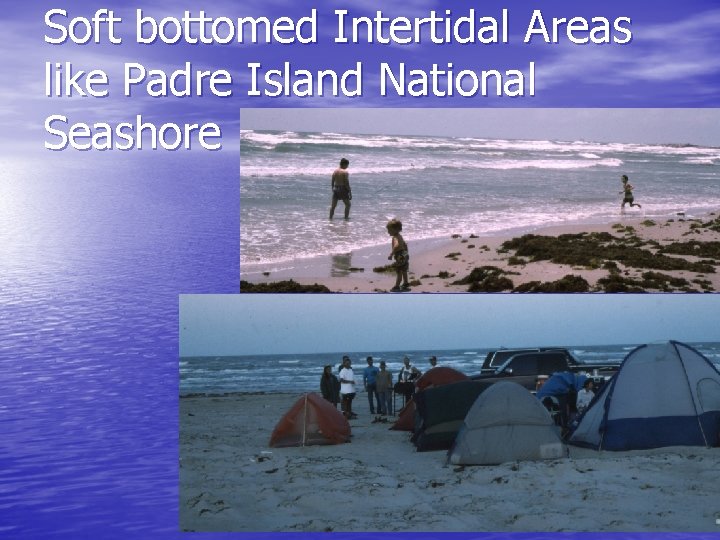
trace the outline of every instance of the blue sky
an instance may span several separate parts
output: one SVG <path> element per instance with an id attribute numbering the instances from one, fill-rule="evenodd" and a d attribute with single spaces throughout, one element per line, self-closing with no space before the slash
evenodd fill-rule
<path id="1" fill-rule="evenodd" d="M 681 295 L 659 294 L 633 295 L 598 294 L 578 295 L 471 295 L 449 294 L 412 295 L 351 294 L 339 295 L 184 295 L 180 297 L 180 356 L 304 353 L 373 350 L 450 349 L 505 346 L 638 344 L 671 339 L 691 342 L 720 341 L 720 328 L 717 324 L 717 314 L 720 309 L 720 295 Z"/>

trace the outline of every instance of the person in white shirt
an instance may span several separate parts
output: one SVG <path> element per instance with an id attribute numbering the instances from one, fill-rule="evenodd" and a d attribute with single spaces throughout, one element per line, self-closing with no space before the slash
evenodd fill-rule
<path id="1" fill-rule="evenodd" d="M 342 404 L 342 409 L 344 414 L 347 419 L 357 418 L 357 415 L 352 412 L 352 402 L 356 394 L 354 375 L 351 365 L 351 359 L 347 356 L 343 356 L 343 365 L 339 373 L 340 387 L 340 392 Z"/>
<path id="2" fill-rule="evenodd" d="M 594 386 L 594 382 L 592 378 L 587 378 L 583 384 L 583 388 L 578 392 L 577 397 L 576 405 L 578 414 L 582 414 L 588 406 L 594 396 L 593 388 Z"/>
<path id="3" fill-rule="evenodd" d="M 398 375 L 398 382 L 395 388 L 395 392 L 402 394 L 404 399 L 404 404 L 406 404 L 413 396 L 415 388 L 415 382 L 422 374 L 419 369 L 412 365 L 409 358 L 406 355 L 403 359 L 403 366 Z"/>

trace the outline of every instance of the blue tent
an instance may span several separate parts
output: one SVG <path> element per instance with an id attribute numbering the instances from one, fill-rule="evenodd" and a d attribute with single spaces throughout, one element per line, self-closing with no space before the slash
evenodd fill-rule
<path id="1" fill-rule="evenodd" d="M 720 445 L 720 373 L 707 358 L 688 345 L 673 341 L 667 343 L 644 345 L 630 352 L 613 378 L 603 387 L 583 416 L 569 439 L 570 444 L 604 450 L 620 451 L 682 445 L 711 447 Z"/>

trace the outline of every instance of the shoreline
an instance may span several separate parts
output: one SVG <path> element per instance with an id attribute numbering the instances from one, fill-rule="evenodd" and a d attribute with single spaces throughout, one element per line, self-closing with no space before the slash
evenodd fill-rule
<path id="1" fill-rule="evenodd" d="M 324 267 L 337 266 L 333 271 L 340 271 L 345 270 L 342 258 L 357 257 L 361 262 L 369 259 L 378 264 L 385 264 L 387 254 L 389 250 L 390 241 L 389 236 L 386 241 L 350 250 L 275 261 L 261 262 L 240 262 L 242 274 L 252 279 L 270 273 L 279 277 L 286 277 L 291 273 L 302 276 L 307 272 L 313 271 L 317 274 L 318 269 Z M 469 237 L 481 239 L 509 238 L 530 233 L 541 233 L 545 230 L 572 228 L 583 226 L 590 227 L 611 225 L 612 221 L 582 220 L 540 225 L 527 225 L 505 228 L 498 231 L 484 232 L 456 232 L 429 237 L 407 240 L 412 249 L 412 254 L 420 254 L 446 244 L 451 244 L 454 236 Z M 621 216 L 617 219 L 646 219 L 644 212 L 642 215 Z M 662 219 L 671 219 L 678 214 L 664 215 Z M 334 264 L 336 257 L 339 262 Z"/>
<path id="2" fill-rule="evenodd" d="M 691 268 L 665 269 L 631 264 L 621 257 L 622 263 L 599 256 L 598 264 L 565 264 L 541 258 L 517 257 L 515 250 L 502 249 L 503 243 L 529 234 L 543 236 L 610 234 L 621 244 L 647 250 L 652 257 L 672 243 L 705 242 L 712 248 L 720 242 L 720 219 L 716 212 L 689 219 L 683 215 L 651 219 L 641 215 L 621 216 L 611 223 L 580 223 L 516 229 L 500 235 L 485 236 L 456 234 L 449 237 L 408 241 L 411 257 L 409 277 L 413 292 L 712 292 L 720 290 L 720 254 L 709 256 L 670 254 L 666 256 L 691 262 L 708 261 L 711 266 L 700 270 Z M 263 265 L 257 263 L 241 266 L 241 279 L 250 284 L 274 284 L 289 280 L 306 287 L 315 284 L 327 287 L 330 292 L 387 292 L 394 285 L 395 273 L 374 272 L 374 268 L 387 265 L 387 245 L 364 248 L 343 255 L 328 255 L 299 260 L 282 265 Z M 500 277 L 512 281 L 512 287 L 502 288 L 477 286 L 471 291 L 468 283 L 455 283 L 469 277 L 474 268 L 493 267 L 493 281 Z M 587 282 L 587 290 L 562 290 L 567 285 L 561 281 L 567 275 L 578 276 Z M 551 284 L 559 281 L 556 290 L 542 290 L 532 289 L 533 283 Z M 642 278 L 646 272 L 655 272 L 650 280 Z M 604 283 L 609 278 L 615 282 L 609 285 Z M 250 292 L 241 287 L 241 292 Z"/>

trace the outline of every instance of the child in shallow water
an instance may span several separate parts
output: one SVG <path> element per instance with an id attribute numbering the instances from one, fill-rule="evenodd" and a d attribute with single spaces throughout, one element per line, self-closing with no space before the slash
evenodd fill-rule
<path id="1" fill-rule="evenodd" d="M 394 266 L 396 273 L 396 281 L 395 286 L 390 290 L 393 292 L 407 291 L 410 287 L 408 280 L 409 258 L 409 254 L 407 245 L 400 233 L 402 230 L 402 224 L 398 219 L 393 219 L 388 222 L 386 226 L 388 233 L 392 238 L 392 250 L 388 258 L 390 260 L 394 259 Z"/>
<path id="2" fill-rule="evenodd" d="M 634 203 L 634 196 L 633 191 L 634 187 L 629 183 L 628 175 L 622 175 L 621 179 L 623 186 L 623 191 L 619 192 L 624 196 L 623 200 L 621 204 L 621 210 L 625 209 L 625 204 L 629 203 L 630 207 L 636 206 L 641 209 L 641 204 Z"/>

